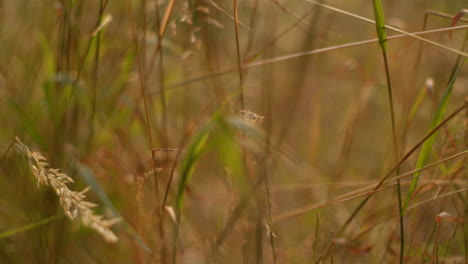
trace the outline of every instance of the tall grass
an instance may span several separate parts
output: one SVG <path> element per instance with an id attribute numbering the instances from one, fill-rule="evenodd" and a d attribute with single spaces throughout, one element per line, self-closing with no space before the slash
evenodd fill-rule
<path id="1" fill-rule="evenodd" d="M 468 252 L 467 206 L 467 102 L 466 37 L 468 28 L 465 1 L 296 1 L 131 0 L 121 1 L 0 1 L 0 118 L 2 125 L 0 136 L 0 263 L 385 263 L 467 262 Z"/>

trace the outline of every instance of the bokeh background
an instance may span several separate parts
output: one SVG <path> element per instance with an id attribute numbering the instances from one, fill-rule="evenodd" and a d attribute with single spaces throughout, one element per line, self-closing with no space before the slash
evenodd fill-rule
<path id="1" fill-rule="evenodd" d="M 357 42 L 377 38 L 375 25 L 325 7 L 299 0 L 269 1 L 162 0 L 56 1 L 0 1 L 0 191 L 0 263 L 274 263 L 398 263 L 400 241 L 397 190 L 393 181 L 374 194 L 343 231 L 343 225 L 371 189 L 362 189 L 376 183 L 395 165 L 385 69 L 378 41 L 362 44 Z M 460 156 L 423 170 L 405 218 L 405 263 L 465 263 L 467 259 L 467 195 L 466 190 L 467 110 L 459 113 L 439 130 L 427 164 L 434 163 L 456 154 Z M 421 36 L 443 46 L 437 47 L 409 36 L 388 40 L 388 54 L 396 123 L 396 134 L 400 158 L 419 142 L 429 130 L 459 56 L 451 49 L 462 51 L 467 28 L 455 31 L 432 33 Z M 99 205 L 95 211 L 108 217 L 121 216 L 122 221 L 112 227 L 120 241 L 109 245 L 94 231 L 64 217 L 58 198 L 46 185 L 38 187 L 25 159 L 10 147 L 15 137 L 46 157 L 52 168 L 58 168 L 76 181 L 68 187 L 77 191 L 91 185 L 88 199 Z M 383 1 L 386 23 L 407 33 L 450 27 L 456 14 L 467 6 L 464 0 Z M 373 2 L 332 0 L 318 2 L 374 20 Z M 467 101 L 468 71 L 462 68 L 455 80 L 446 116 Z M 419 148 L 400 167 L 400 174 L 416 169 Z M 354 191 L 356 196 L 344 202 L 335 202 L 336 197 Z M 406 197 L 411 177 L 401 181 L 402 197 Z M 400 34 L 388 29 L 388 36 Z M 456 25 L 467 25 L 463 18 Z M 351 47 L 341 45 L 357 43 Z"/>

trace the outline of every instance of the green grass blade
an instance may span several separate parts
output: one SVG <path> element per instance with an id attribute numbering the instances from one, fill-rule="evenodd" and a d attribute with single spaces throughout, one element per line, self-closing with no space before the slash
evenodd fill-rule
<path id="1" fill-rule="evenodd" d="M 456 80 L 460 72 L 467 60 L 466 58 L 462 61 L 460 56 L 450 77 L 447 87 L 441 100 L 437 108 L 433 118 L 430 126 L 429 131 L 435 128 L 443 119 L 448 108 L 449 100 L 451 94 Z M 418 157 L 417 163 L 415 169 L 418 169 L 424 166 L 427 162 L 436 139 L 437 133 L 435 133 L 422 145 L 421 151 Z M 410 201 L 412 196 L 416 189 L 417 185 L 421 172 L 416 172 L 411 183 L 404 204 L 403 209 L 403 213 L 405 213 Z"/>
<path id="2" fill-rule="evenodd" d="M 243 150 L 240 144 L 236 141 L 235 131 L 224 119 L 217 123 L 217 133 L 213 137 L 213 144 L 218 154 L 218 157 L 223 166 L 228 172 L 228 176 L 232 176 L 233 181 L 236 185 L 238 191 L 245 193 L 249 191 L 249 186 L 248 182 L 245 177 L 244 161 L 243 156 Z"/>
<path id="3" fill-rule="evenodd" d="M 468 54 L 466 52 L 444 45 L 438 43 L 427 39 L 399 29 L 395 27 L 389 26 L 387 24 L 386 28 L 403 34 L 419 40 L 432 45 L 454 53 L 468 58 Z M 305 0 L 308 2 L 340 13 L 343 14 L 365 21 L 369 23 L 377 23 L 374 21 L 369 19 L 350 12 L 349 12 L 330 6 L 315 1 L 309 0 Z"/>
<path id="4" fill-rule="evenodd" d="M 16 234 L 20 233 L 25 232 L 38 227 L 49 223 L 59 219 L 65 216 L 64 214 L 57 214 L 41 220 L 37 222 L 29 224 L 16 228 L 11 229 L 0 233 L 0 239 L 3 239 Z"/>
<path id="5" fill-rule="evenodd" d="M 218 111 L 209 123 L 202 128 L 194 137 L 186 152 L 186 155 L 182 163 L 181 176 L 176 196 L 176 211 L 179 215 L 183 205 L 184 191 L 188 181 L 193 174 L 200 156 L 206 148 L 208 138 L 214 128 L 218 133 L 210 140 L 217 147 L 221 157 L 221 161 L 229 168 L 234 169 L 233 174 L 236 177 L 240 187 L 247 185 L 242 177 L 245 173 L 241 173 L 241 167 L 243 163 L 241 157 L 241 149 L 236 139 L 234 131 L 243 131 L 247 137 L 255 141 L 261 141 L 264 137 L 261 131 L 251 124 L 241 118 L 235 117 L 224 119 Z"/>
<path id="6" fill-rule="evenodd" d="M 384 52 L 386 52 L 387 46 L 387 37 L 383 11 L 382 4 L 380 0 L 373 0 L 374 13 L 376 25 L 377 33 L 379 40 L 379 44 Z"/>
<path id="7" fill-rule="evenodd" d="M 189 179 L 192 175 L 195 169 L 198 160 L 203 151 L 211 130 L 212 124 L 211 122 L 202 128 L 194 138 L 191 143 L 187 151 L 185 159 L 183 161 L 181 172 L 181 178 L 179 183 L 177 192 L 176 197 L 176 210 L 178 214 L 177 217 L 180 217 L 180 212 L 183 206 L 184 191 L 186 187 L 187 183 Z"/>
<path id="8" fill-rule="evenodd" d="M 396 132 L 394 104 L 393 101 L 393 94 L 388 60 L 387 53 L 387 38 L 386 29 L 383 10 L 382 4 L 380 0 L 373 0 L 374 13 L 375 19 L 376 29 L 383 57 L 385 68 L 387 84 L 387 89 L 389 102 L 391 121 L 392 134 L 395 162 L 398 162 L 399 158 L 399 150 Z M 401 181 L 397 180 L 397 192 L 398 198 L 400 237 L 400 249 L 399 262 L 403 264 L 404 250 L 404 220 L 403 218 L 404 216 L 402 208 L 402 199 L 400 182 Z M 397 167 L 395 172 L 398 176 L 399 173 L 399 167 Z"/>
<path id="9" fill-rule="evenodd" d="M 228 169 L 234 181 L 241 196 L 245 196 L 252 191 L 250 183 L 246 177 L 244 157 L 244 152 L 247 152 L 253 155 L 258 154 L 265 148 L 265 135 L 261 127 L 252 123 L 246 119 L 240 116 L 232 116 L 225 119 L 220 119 L 217 123 L 217 127 L 219 129 L 213 139 L 215 143 L 215 147 L 219 153 L 219 157 L 222 162 L 224 167 Z M 241 136 L 235 136 L 238 135 L 241 130 Z"/>

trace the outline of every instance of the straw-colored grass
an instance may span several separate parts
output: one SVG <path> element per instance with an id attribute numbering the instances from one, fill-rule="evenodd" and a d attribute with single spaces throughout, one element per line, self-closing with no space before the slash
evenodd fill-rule
<path id="1" fill-rule="evenodd" d="M 121 220 L 119 218 L 109 219 L 104 219 L 103 216 L 95 214 L 92 209 L 98 205 L 85 200 L 85 194 L 92 188 L 89 186 L 80 192 L 73 191 L 68 188 L 67 184 L 75 182 L 65 174 L 60 172 L 59 169 L 51 168 L 47 162 L 46 158 L 39 152 L 30 150 L 27 146 L 22 143 L 19 138 L 15 138 L 15 145 L 17 152 L 27 157 L 29 167 L 32 173 L 36 177 L 38 187 L 43 186 L 48 186 L 53 189 L 59 198 L 65 214 L 72 220 L 76 219 L 86 226 L 93 229 L 101 235 L 107 242 L 117 242 L 118 238 L 109 227 Z"/>
<path id="2" fill-rule="evenodd" d="M 467 158 L 468 154 L 468 67 L 468 21 L 465 0 L 271 0 L 211 0 L 37 1 L 17 0 L 0 2 L 0 173 L 0 263 L 246 263 L 431 263 L 468 260 Z"/>

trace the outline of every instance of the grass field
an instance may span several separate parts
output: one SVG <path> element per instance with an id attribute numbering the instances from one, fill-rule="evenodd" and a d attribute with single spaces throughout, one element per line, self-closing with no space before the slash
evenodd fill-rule
<path id="1" fill-rule="evenodd" d="M 464 65 L 468 60 L 468 7 L 465 0 L 354 0 L 267 0 L 180 0 L 0 1 L 0 263 L 468 263 L 468 71 Z"/>

